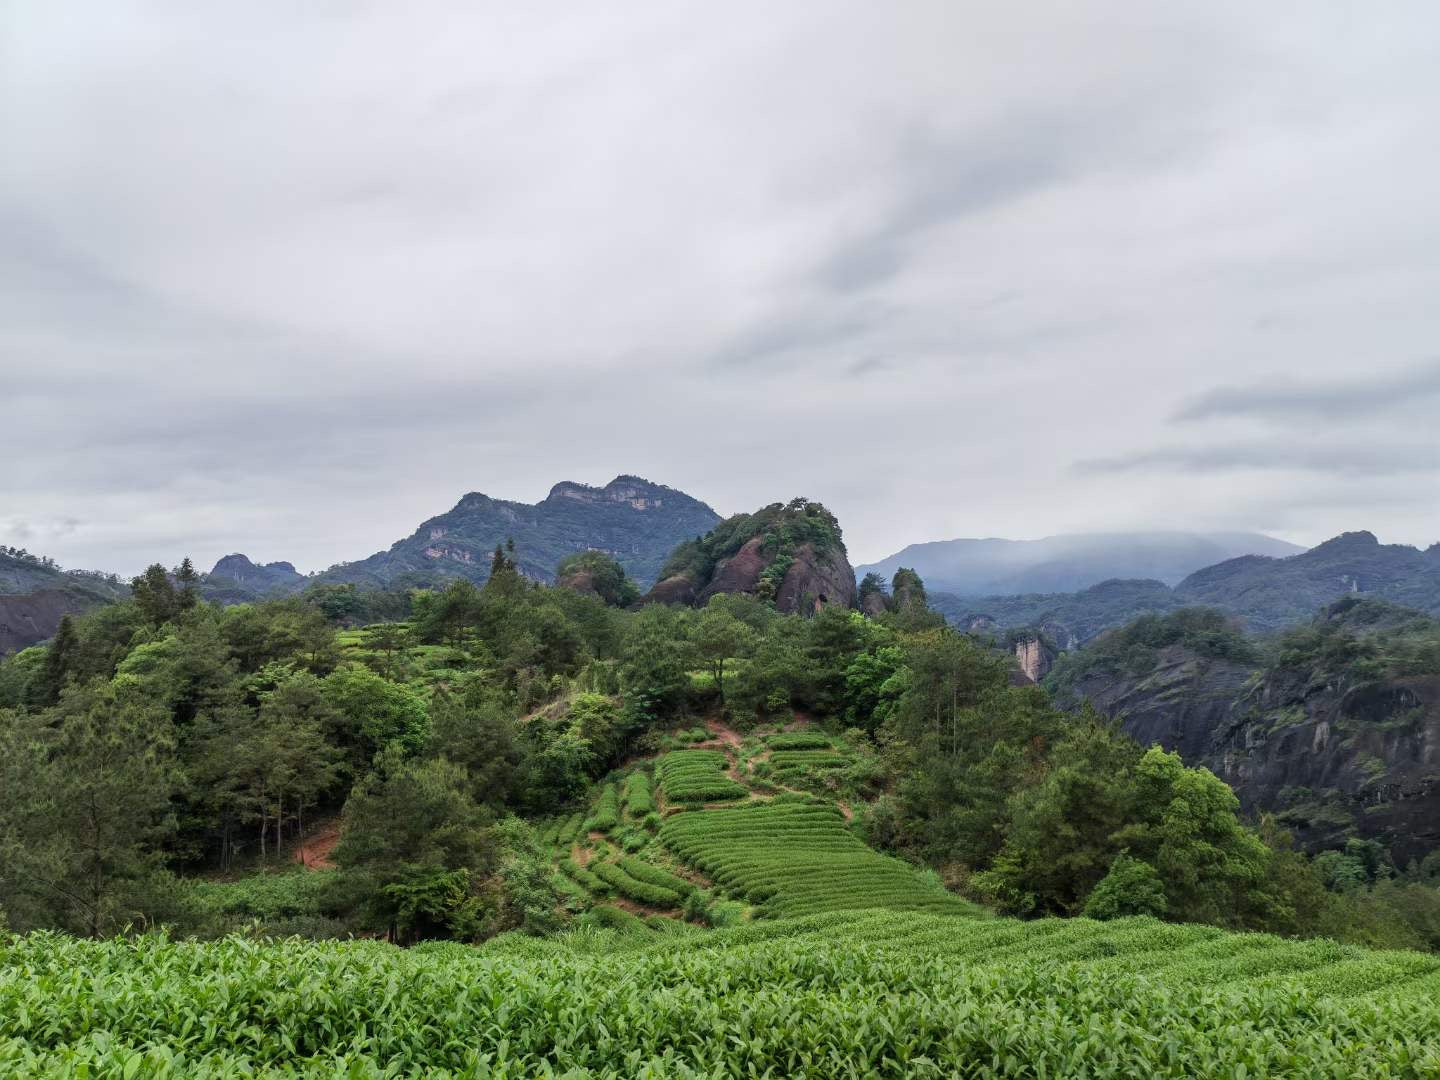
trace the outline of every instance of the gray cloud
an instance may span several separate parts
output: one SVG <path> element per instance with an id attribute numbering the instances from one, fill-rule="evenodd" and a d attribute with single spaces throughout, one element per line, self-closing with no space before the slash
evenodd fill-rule
<path id="1" fill-rule="evenodd" d="M 1183 421 L 1245 416 L 1282 420 L 1340 419 L 1366 416 L 1440 395 L 1440 361 L 1395 372 L 1384 372 L 1356 379 L 1322 382 L 1294 380 L 1213 390 L 1193 399 L 1176 413 L 1175 419 Z"/>
<path id="2" fill-rule="evenodd" d="M 1022 199 L 1047 185 L 1059 183 L 1074 167 L 1066 148 L 1066 130 L 1058 123 L 1016 123 L 1002 129 L 948 141 L 925 134 L 914 135 L 903 143 L 897 156 L 901 188 L 892 206 L 865 231 L 828 255 L 816 271 L 820 286 L 841 294 L 851 294 L 891 279 L 903 269 L 909 245 L 929 229 Z"/>
<path id="3" fill-rule="evenodd" d="M 1148 21 L 1120 0 L 1048 5 L 1039 35 L 1034 9 L 807 0 L 785 5 L 646 2 L 613 10 L 455 4 L 180 7 L 117 0 L 78 21 L 55 5 L 18 5 L 7 16 L 0 86 L 0 535 L 75 565 L 122 571 L 239 551 L 312 569 L 382 548 L 471 489 L 532 502 L 560 478 L 600 483 L 630 471 L 687 489 L 728 513 L 803 492 L 832 504 L 858 561 L 928 538 L 1223 523 L 1309 541 L 1356 526 L 1415 543 L 1440 535 L 1440 506 L 1419 491 L 1437 369 L 1404 369 L 1440 341 L 1440 218 L 1430 104 L 1440 86 L 1429 50 L 1440 12 L 1415 0 L 1358 36 L 1342 11 L 1179 0 Z M 1188 421 L 1345 422 L 1332 450 L 1260 442 L 1228 447 L 1194 427 L 1195 448 L 1175 448 L 1175 401 Z M 1289 367 L 1299 391 L 1256 374 Z"/>
<path id="4" fill-rule="evenodd" d="M 1203 447 L 1165 448 L 1079 461 L 1074 465 L 1076 472 L 1098 474 L 1156 470 L 1190 473 L 1208 473 L 1250 470 L 1295 470 L 1338 475 L 1379 476 L 1440 472 L 1440 443 L 1302 445 L 1291 442 L 1271 441 Z"/>

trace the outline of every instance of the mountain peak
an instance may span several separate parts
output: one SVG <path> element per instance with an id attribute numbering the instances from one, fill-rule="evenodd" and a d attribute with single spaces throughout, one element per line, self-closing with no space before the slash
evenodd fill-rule
<path id="1" fill-rule="evenodd" d="M 233 553 L 220 558 L 207 576 L 210 586 L 229 590 L 221 582 L 226 582 L 259 596 L 283 595 L 296 591 L 308 580 L 288 561 L 279 561 L 258 565 L 243 553 Z"/>
<path id="2" fill-rule="evenodd" d="M 1312 551 L 1318 553 L 1329 553 L 1344 550 L 1355 550 L 1379 547 L 1379 542 L 1375 534 L 1367 530 L 1359 530 L 1342 533 L 1316 546 Z"/>
<path id="3" fill-rule="evenodd" d="M 561 558 L 591 549 L 613 555 L 633 580 L 648 587 L 676 543 L 711 529 L 720 519 L 707 505 L 683 492 L 624 473 L 601 488 L 568 480 L 553 485 L 546 498 L 534 504 L 498 499 L 479 492 L 466 493 L 450 511 L 424 521 L 416 531 L 366 559 L 333 567 L 318 577 L 321 582 L 348 582 L 384 587 L 402 578 L 407 586 L 439 584 L 450 579 L 487 580 L 494 547 L 514 541 L 516 563 L 521 573 L 536 581 L 551 581 Z"/>
<path id="4" fill-rule="evenodd" d="M 602 502 L 627 503 L 634 509 L 644 511 L 662 506 L 669 497 L 693 501 L 682 493 L 633 475 L 621 474 L 602 487 L 598 487 L 571 481 L 562 481 L 551 488 L 546 501 L 557 499 L 572 499 L 583 502 L 595 503 Z"/>

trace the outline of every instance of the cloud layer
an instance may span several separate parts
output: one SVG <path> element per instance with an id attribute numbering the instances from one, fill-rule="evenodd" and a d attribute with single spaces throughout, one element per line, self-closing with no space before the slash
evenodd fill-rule
<path id="1" fill-rule="evenodd" d="M 566 4 L 194 5 L 12 6 L 0 28 L 0 341 L 0 536 L 75 564 L 130 572 L 153 559 L 210 561 L 232 549 L 313 569 L 382 548 L 469 490 L 533 501 L 561 478 L 601 483 L 624 471 L 682 487 L 727 513 L 803 493 L 837 510 L 857 561 L 932 538 L 1132 527 L 1244 527 L 1310 542 L 1351 527 L 1418 544 L 1440 538 L 1436 467 L 1440 145 L 1433 138 L 1435 7 L 1414 2 L 1355 12 L 1309 5 L 1042 3 L 1008 9 L 825 2 L 785 4 L 650 3 L 590 11 Z"/>

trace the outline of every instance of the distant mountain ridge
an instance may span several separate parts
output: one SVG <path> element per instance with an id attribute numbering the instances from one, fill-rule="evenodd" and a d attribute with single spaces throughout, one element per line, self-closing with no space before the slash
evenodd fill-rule
<path id="1" fill-rule="evenodd" d="M 645 588 L 654 582 L 671 551 L 680 543 L 709 531 L 721 518 L 708 505 L 680 491 L 633 475 L 620 475 L 601 488 L 567 481 L 554 485 L 545 499 L 535 505 L 492 498 L 476 491 L 465 495 L 450 511 L 424 521 L 411 535 L 365 559 L 337 565 L 306 580 L 311 583 L 351 583 L 381 587 L 430 583 L 459 578 L 480 582 L 488 579 L 493 549 L 514 539 L 514 561 L 521 572 L 536 581 L 553 582 L 556 566 L 563 557 L 586 550 L 598 550 L 613 555 L 633 581 Z"/>
<path id="2" fill-rule="evenodd" d="M 1197 570 L 1172 588 L 1157 580 L 1110 580 L 1076 592 L 968 597 L 932 592 L 931 604 L 961 629 L 1000 630 L 1023 627 L 1041 628 L 1060 649 L 1074 648 L 1109 628 L 1122 626 L 1143 613 L 1162 614 L 1181 607 L 1211 606 L 1241 619 L 1251 631 L 1270 632 L 1307 621 L 1317 609 L 1348 594 L 1376 597 L 1434 615 L 1440 613 L 1440 543 L 1423 550 L 1407 545 L 1383 544 L 1369 531 L 1346 532 L 1302 553 L 1283 558 L 1246 555 Z"/>
<path id="3" fill-rule="evenodd" d="M 887 580 L 902 566 L 917 570 L 930 590 L 964 597 L 1076 592 L 1112 579 L 1154 579 L 1172 587 L 1197 570 L 1243 555 L 1290 556 L 1306 550 L 1296 545 L 1257 533 L 1199 533 L 1177 532 L 1062 534 L 1031 541 L 999 539 L 960 539 L 913 544 L 879 562 L 856 567 L 858 576 L 874 571 Z"/>
<path id="4" fill-rule="evenodd" d="M 1315 609 L 1347 593 L 1374 596 L 1432 614 L 1440 613 L 1440 543 L 1423 550 L 1407 545 L 1381 544 L 1373 533 L 1364 530 L 1344 533 L 1298 555 L 1280 559 L 1249 555 L 1198 570 L 1176 586 L 1175 595 L 1183 604 L 1214 606 L 1245 619 L 1256 630 L 1275 629 L 1307 619 Z"/>

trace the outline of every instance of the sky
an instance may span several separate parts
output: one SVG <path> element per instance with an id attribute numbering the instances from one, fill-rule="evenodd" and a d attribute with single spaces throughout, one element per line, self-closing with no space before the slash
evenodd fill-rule
<path id="1" fill-rule="evenodd" d="M 551 3 L 13 2 L 0 13 L 0 539 L 76 566 L 126 572 L 190 555 L 203 567 L 232 550 L 313 570 L 383 549 L 472 490 L 533 503 L 561 479 L 600 484 L 629 472 L 688 491 L 724 515 L 803 494 L 835 511 L 857 564 L 927 539 L 1135 529 L 1254 529 L 1308 545 L 1350 528 L 1424 546 L 1440 536 L 1440 139 L 1435 138 L 1440 8 L 1431 3 L 1026 2 Z"/>

